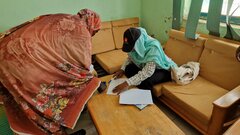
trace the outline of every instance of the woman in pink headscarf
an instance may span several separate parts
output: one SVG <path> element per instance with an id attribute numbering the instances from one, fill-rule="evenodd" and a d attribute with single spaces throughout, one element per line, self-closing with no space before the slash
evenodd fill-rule
<path id="1" fill-rule="evenodd" d="M 62 134 L 62 126 L 70 128 L 74 128 L 75 125 L 85 104 L 99 85 L 100 81 L 92 75 L 89 70 L 91 63 L 91 51 L 92 49 L 91 38 L 100 28 L 100 19 L 98 14 L 88 9 L 82 9 L 77 15 L 63 14 L 52 14 L 41 16 L 33 20 L 13 28 L 3 34 L 0 39 L 0 81 L 7 90 L 9 94 L 5 94 L 4 103 L 11 128 L 17 133 L 24 132 L 19 125 L 15 124 L 21 120 L 23 126 L 31 125 L 33 123 L 34 126 L 30 127 L 33 130 L 24 133 L 34 134 L 35 127 L 40 128 L 43 133 Z M 12 117 L 14 116 L 18 117 L 17 121 Z M 26 116 L 27 120 L 23 120 Z"/>

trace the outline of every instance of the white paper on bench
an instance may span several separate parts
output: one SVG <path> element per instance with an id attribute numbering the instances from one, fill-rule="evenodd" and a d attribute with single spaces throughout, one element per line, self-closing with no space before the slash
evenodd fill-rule
<path id="1" fill-rule="evenodd" d="M 126 81 L 126 78 L 121 78 L 119 79 L 111 80 L 111 81 L 108 88 L 107 93 L 108 94 L 113 95 L 117 95 L 117 93 L 114 93 L 112 92 L 114 88 L 125 81 Z"/>
<path id="2" fill-rule="evenodd" d="M 141 110 L 145 108 L 148 104 L 136 104 L 135 106 Z"/>
<path id="3" fill-rule="evenodd" d="M 151 92 L 150 90 L 135 89 L 131 89 L 121 93 L 120 96 L 119 103 L 122 104 L 135 104 L 133 105 L 140 104 L 153 104 Z"/>

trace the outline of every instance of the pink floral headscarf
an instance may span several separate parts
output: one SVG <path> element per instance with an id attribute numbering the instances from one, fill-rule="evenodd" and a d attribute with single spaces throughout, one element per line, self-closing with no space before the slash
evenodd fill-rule
<path id="1" fill-rule="evenodd" d="M 79 11 L 78 14 L 81 17 L 79 18 L 85 19 L 87 26 L 87 28 L 92 36 L 94 33 L 94 31 L 98 31 L 100 29 L 101 25 L 101 21 L 99 15 L 95 12 L 89 9 L 83 9 Z"/>

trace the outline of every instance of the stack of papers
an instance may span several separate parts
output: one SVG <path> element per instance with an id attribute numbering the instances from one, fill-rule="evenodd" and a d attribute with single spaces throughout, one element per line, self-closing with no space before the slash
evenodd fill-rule
<path id="1" fill-rule="evenodd" d="M 141 110 L 149 104 L 153 104 L 151 92 L 150 90 L 134 89 L 130 89 L 120 94 L 120 98 L 119 103 L 121 104 L 136 105 L 136 107 L 137 107 Z"/>
<path id="2" fill-rule="evenodd" d="M 134 88 L 136 89 L 130 89 L 121 93 L 120 92 L 120 96 L 119 103 L 121 104 L 134 105 L 140 109 L 141 110 L 149 104 L 153 104 L 151 92 L 150 90 L 146 90 L 140 89 Z M 122 78 L 118 79 L 112 80 L 111 81 L 109 84 L 108 91 L 107 89 L 107 94 L 112 95 L 117 95 L 117 93 L 114 93 L 112 92 L 115 87 L 122 83 L 126 81 L 126 78 Z"/>

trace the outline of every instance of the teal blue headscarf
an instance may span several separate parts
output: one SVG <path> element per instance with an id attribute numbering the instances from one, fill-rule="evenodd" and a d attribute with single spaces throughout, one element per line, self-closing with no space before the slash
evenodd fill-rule
<path id="1" fill-rule="evenodd" d="M 145 66 L 146 63 L 151 62 L 155 62 L 157 66 L 158 69 L 162 69 L 169 70 L 171 66 L 172 67 L 177 67 L 177 65 L 166 55 L 165 54 L 163 50 L 159 41 L 149 36 L 144 28 L 139 28 L 141 27 L 137 28 L 140 29 L 141 33 L 140 37 L 139 37 L 135 43 L 134 48 L 131 52 L 128 53 L 128 54 L 130 58 L 137 66 L 141 68 Z"/>

